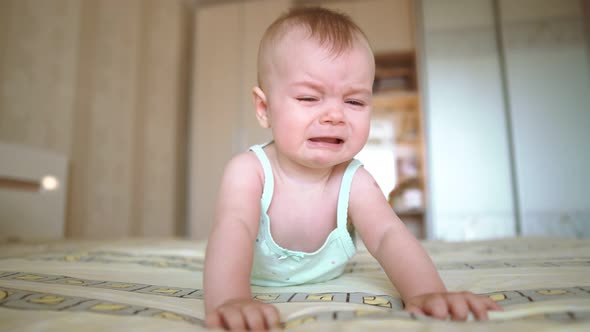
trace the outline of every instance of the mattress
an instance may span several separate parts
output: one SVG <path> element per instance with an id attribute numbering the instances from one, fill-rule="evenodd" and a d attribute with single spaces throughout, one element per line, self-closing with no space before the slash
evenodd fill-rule
<path id="1" fill-rule="evenodd" d="M 422 242 L 433 259 L 448 289 L 454 291 L 467 290 L 490 297 L 504 307 L 503 311 L 490 313 L 490 321 L 469 320 L 465 322 L 444 321 L 404 312 L 399 295 L 377 263 L 361 245 L 342 276 L 325 283 L 276 288 L 253 287 L 253 298 L 275 304 L 280 309 L 283 328 L 290 331 L 347 331 L 393 329 L 408 331 L 460 331 L 481 330 L 498 331 L 532 329 L 536 331 L 569 330 L 590 330 L 590 239 L 515 238 L 501 240 L 459 243 L 428 241 Z M 153 331 L 205 331 L 202 275 L 206 243 L 179 239 L 125 239 L 108 241 L 62 241 L 0 244 L 0 331 L 101 331 L 124 330 Z"/>

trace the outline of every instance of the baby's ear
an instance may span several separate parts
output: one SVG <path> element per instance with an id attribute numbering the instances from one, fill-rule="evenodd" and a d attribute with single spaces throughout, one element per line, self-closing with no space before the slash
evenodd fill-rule
<path id="1" fill-rule="evenodd" d="M 266 95 L 265 96 L 264 92 L 257 86 L 253 88 L 253 99 L 255 108 L 256 116 L 261 127 L 266 128 L 270 128 L 270 123 L 268 111 L 268 107 Z"/>

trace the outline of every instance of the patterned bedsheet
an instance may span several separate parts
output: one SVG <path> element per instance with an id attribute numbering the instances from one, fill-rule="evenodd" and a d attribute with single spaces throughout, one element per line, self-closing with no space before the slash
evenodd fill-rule
<path id="1" fill-rule="evenodd" d="M 376 262 L 362 247 L 350 263 L 344 275 L 330 282 L 293 287 L 273 288 L 253 287 L 253 296 L 258 300 L 276 304 L 281 312 L 284 328 L 290 331 L 346 331 L 392 329 L 415 330 L 519 330 L 533 328 L 537 331 L 560 330 L 590 330 L 590 240 L 576 240 L 545 238 L 523 238 L 461 243 L 424 242 L 448 288 L 452 290 L 468 290 L 488 296 L 502 305 L 505 311 L 491 313 L 489 322 L 470 321 L 464 322 L 441 321 L 404 312 L 398 294 Z M 131 240 L 110 241 L 70 241 L 0 245 L 0 331 L 99 331 L 120 330 L 163 331 L 201 331 L 204 316 L 202 274 L 205 243 L 182 240 Z"/>

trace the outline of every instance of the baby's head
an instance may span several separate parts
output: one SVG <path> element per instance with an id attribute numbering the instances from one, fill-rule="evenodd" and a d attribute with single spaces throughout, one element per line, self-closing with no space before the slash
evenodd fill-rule
<path id="1" fill-rule="evenodd" d="M 321 47 L 325 48 L 332 56 L 336 57 L 349 50 L 360 45 L 370 53 L 371 61 L 366 64 L 374 73 L 374 64 L 373 55 L 366 36 L 362 31 L 347 15 L 319 7 L 303 7 L 292 9 L 275 20 L 267 29 L 260 43 L 258 55 L 258 86 L 265 91 L 269 88 L 269 76 L 275 71 L 273 67 L 278 61 L 277 57 L 284 57 L 276 50 L 294 33 L 299 33 L 301 37 L 313 40 Z"/>
<path id="2" fill-rule="evenodd" d="M 262 40 L 258 60 L 259 86 L 252 89 L 257 118 L 262 128 L 271 128 L 275 150 L 287 159 L 308 167 L 319 168 L 330 167 L 352 159 L 364 146 L 369 133 L 372 88 L 375 72 L 374 57 L 366 38 L 359 28 L 347 16 L 320 8 L 301 8 L 292 10 L 279 18 L 269 27 Z"/>

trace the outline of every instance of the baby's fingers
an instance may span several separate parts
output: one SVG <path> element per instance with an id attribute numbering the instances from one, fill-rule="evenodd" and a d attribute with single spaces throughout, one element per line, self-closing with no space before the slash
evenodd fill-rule
<path id="1" fill-rule="evenodd" d="M 222 319 L 222 328 L 229 330 L 245 330 L 247 329 L 246 325 L 246 321 L 239 307 L 228 306 L 221 309 L 219 309 L 220 315 Z"/>
<path id="2" fill-rule="evenodd" d="M 425 315 L 425 314 L 421 309 L 419 306 L 411 304 L 406 304 L 406 305 L 404 310 L 408 312 L 416 314 Z"/>
<path id="3" fill-rule="evenodd" d="M 470 309 L 474 315 L 477 320 L 488 320 L 488 310 L 502 310 L 500 306 L 491 299 L 487 297 L 478 296 L 473 294 L 467 298 L 469 305 Z"/>
<path id="4" fill-rule="evenodd" d="M 208 328 L 215 329 L 223 328 L 223 321 L 221 315 L 217 312 L 213 312 L 209 314 L 208 314 L 206 318 L 206 325 Z"/>
<path id="5" fill-rule="evenodd" d="M 503 309 L 500 305 L 490 298 L 489 297 L 485 297 L 486 303 L 486 305 L 489 310 L 502 311 Z"/>
<path id="6" fill-rule="evenodd" d="M 262 307 L 262 313 L 264 317 L 264 321 L 266 322 L 266 327 L 269 329 L 279 328 L 280 326 L 280 315 L 278 309 L 274 306 L 270 305 L 266 305 Z"/>
<path id="7" fill-rule="evenodd" d="M 486 305 L 479 299 L 475 298 L 472 298 L 468 300 L 469 306 L 471 311 L 477 320 L 487 320 L 488 318 Z"/>
<path id="8" fill-rule="evenodd" d="M 245 319 L 247 326 L 248 330 L 259 331 L 266 330 L 265 319 L 262 311 L 256 306 L 247 306 L 243 308 L 243 315 Z"/>
<path id="9" fill-rule="evenodd" d="M 451 315 L 451 319 L 455 321 L 464 321 L 467 319 L 470 309 L 469 305 L 466 298 L 461 296 L 453 296 L 448 298 L 449 304 L 449 310 Z"/>
<path id="10" fill-rule="evenodd" d="M 449 313 L 449 307 L 445 298 L 442 295 L 438 294 L 429 297 L 423 304 L 422 309 L 425 314 L 432 316 L 439 319 L 443 319 L 443 320 L 447 318 Z"/>

